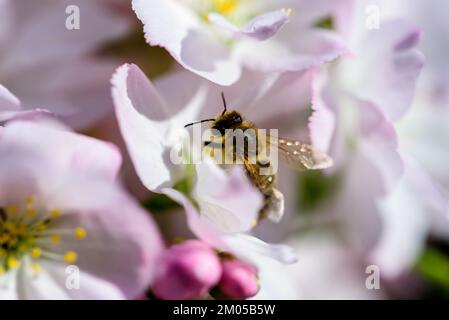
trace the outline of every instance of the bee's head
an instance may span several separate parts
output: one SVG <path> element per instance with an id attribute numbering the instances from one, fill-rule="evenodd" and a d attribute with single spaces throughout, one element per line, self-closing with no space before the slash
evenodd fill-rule
<path id="1" fill-rule="evenodd" d="M 212 121 L 211 128 L 219 131 L 224 136 L 226 129 L 233 129 L 237 128 L 242 124 L 243 120 L 240 114 L 236 111 L 227 111 L 227 106 L 225 98 L 223 92 L 221 95 L 223 101 L 224 109 L 222 113 L 214 119 L 206 119 L 190 123 L 184 126 L 186 127 L 191 126 L 195 124 Z"/>
<path id="2" fill-rule="evenodd" d="M 221 115 L 217 116 L 212 125 L 211 128 L 220 131 L 221 134 L 224 135 L 226 129 L 233 129 L 240 126 L 242 124 L 243 120 L 241 116 L 238 112 L 234 111 L 226 111 Z"/>

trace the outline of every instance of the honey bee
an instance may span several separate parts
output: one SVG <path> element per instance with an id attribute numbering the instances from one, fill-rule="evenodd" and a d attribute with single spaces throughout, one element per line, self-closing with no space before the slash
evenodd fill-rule
<path id="1" fill-rule="evenodd" d="M 218 134 L 211 137 L 210 141 L 205 141 L 203 147 L 210 149 L 211 153 L 218 152 L 225 153 L 225 144 L 228 139 L 235 139 L 228 133 L 237 130 L 256 132 L 254 136 L 244 136 L 248 139 L 255 139 L 257 142 L 257 147 L 253 153 L 248 148 L 236 145 L 234 140 L 233 142 L 232 155 L 224 155 L 229 156 L 234 160 L 240 159 L 244 166 L 247 175 L 252 184 L 260 191 L 264 198 L 264 203 L 259 213 L 259 220 L 266 218 L 276 221 L 281 219 L 284 209 L 284 201 L 282 193 L 276 189 L 276 172 L 272 172 L 268 174 L 261 174 L 261 169 L 270 167 L 272 159 L 266 156 L 266 153 L 260 151 L 265 149 L 276 148 L 276 153 L 283 162 L 289 166 L 297 170 L 314 170 L 325 169 L 333 165 L 333 160 L 328 155 L 306 143 L 299 141 L 282 138 L 274 137 L 262 132 L 252 122 L 245 120 L 239 112 L 235 111 L 228 111 L 224 93 L 221 94 L 224 108 L 223 112 L 212 119 L 206 119 L 190 123 L 184 126 L 186 127 L 191 126 L 199 123 L 212 122 L 210 129 L 214 129 Z"/>

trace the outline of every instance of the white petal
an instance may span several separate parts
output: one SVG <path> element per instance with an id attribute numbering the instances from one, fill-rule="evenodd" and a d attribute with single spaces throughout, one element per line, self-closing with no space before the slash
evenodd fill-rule
<path id="1" fill-rule="evenodd" d="M 204 88 L 200 87 L 197 92 L 192 93 L 189 102 L 185 105 L 168 108 L 164 100 L 156 89 L 136 65 L 125 65 L 117 70 L 112 80 L 113 87 L 112 91 L 117 117 L 122 135 L 126 143 L 137 172 L 143 183 L 149 189 L 154 191 L 173 184 L 178 177 L 181 166 L 172 162 L 170 158 L 170 151 L 173 146 L 178 145 L 178 138 L 185 132 L 183 126 L 197 118 L 204 101 L 206 92 Z M 178 112 L 183 106 L 182 112 Z"/>
<path id="2" fill-rule="evenodd" d="M 265 40 L 274 36 L 283 25 L 287 23 L 290 14 L 288 10 L 281 9 L 276 11 L 269 12 L 259 15 L 248 22 L 240 29 L 220 14 L 214 13 L 209 14 L 208 20 L 213 23 L 236 36 L 246 36 L 261 41 Z"/>
<path id="3" fill-rule="evenodd" d="M 194 192 L 194 196 L 200 207 L 200 214 L 226 233 L 247 231 L 254 227 L 255 223 L 258 219 L 259 211 L 263 203 L 263 199 L 261 193 L 253 186 L 246 176 L 243 168 L 237 166 L 233 168 L 227 173 L 210 161 L 206 161 L 196 166 L 197 174 L 197 183 Z"/>
<path id="4" fill-rule="evenodd" d="M 5 111 L 18 110 L 20 107 L 20 103 L 19 99 L 6 88 L 4 86 L 0 85 L 0 112 Z"/>
<path id="5" fill-rule="evenodd" d="M 225 242 L 232 252 L 239 256 L 244 257 L 254 262 L 254 257 L 258 255 L 265 256 L 286 264 L 291 264 L 297 262 L 297 257 L 295 251 L 290 247 L 286 245 L 274 244 L 269 244 L 257 238 L 244 234 L 235 234 L 224 237 Z"/>
<path id="6" fill-rule="evenodd" d="M 185 6 L 172 0 L 155 0 L 151 1 L 139 0 L 132 0 L 133 8 L 137 16 L 144 24 L 145 36 L 149 44 L 162 46 L 166 48 L 179 63 L 187 69 L 209 80 L 221 85 L 230 85 L 237 81 L 240 76 L 241 70 L 239 63 L 233 58 L 228 48 L 220 42 L 218 38 L 200 22 L 198 17 Z"/>
<path id="7" fill-rule="evenodd" d="M 24 300 L 56 300 L 79 299 L 87 300 L 94 299 L 102 299 L 109 300 L 124 299 L 123 294 L 114 285 L 80 270 L 79 275 L 79 288 L 66 286 L 66 283 L 71 275 L 78 276 L 68 270 L 67 265 L 56 262 L 49 262 L 45 261 L 40 264 L 41 271 L 38 275 L 34 275 L 31 270 L 31 261 L 24 261 L 25 265 L 21 268 L 18 280 L 18 287 L 19 299 Z"/>

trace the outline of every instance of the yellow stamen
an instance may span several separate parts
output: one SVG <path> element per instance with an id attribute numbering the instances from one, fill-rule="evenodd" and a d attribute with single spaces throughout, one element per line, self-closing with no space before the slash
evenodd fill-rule
<path id="1" fill-rule="evenodd" d="M 14 257 L 10 256 L 11 257 L 8 257 L 6 264 L 8 268 L 8 269 L 12 269 L 17 268 L 20 266 L 20 261 L 18 260 Z"/>
<path id="2" fill-rule="evenodd" d="M 47 229 L 47 227 L 46 223 L 42 222 L 40 222 L 36 225 L 36 229 L 39 231 L 43 231 Z"/>
<path id="3" fill-rule="evenodd" d="M 6 254 L 6 250 L 2 248 L 0 248 L 0 258 L 3 258 Z"/>
<path id="4" fill-rule="evenodd" d="M 83 228 L 82 227 L 78 227 L 74 230 L 74 234 L 76 238 L 76 239 L 81 240 L 85 239 L 87 235 L 87 231 Z"/>
<path id="5" fill-rule="evenodd" d="M 35 259 L 39 258 L 42 254 L 42 249 L 38 247 L 36 247 L 32 249 L 30 254 L 32 258 L 36 258 Z"/>
<path id="6" fill-rule="evenodd" d="M 33 263 L 31 266 L 31 270 L 34 275 L 39 275 L 37 274 L 41 273 L 42 269 L 40 265 L 36 263 Z"/>
<path id="7" fill-rule="evenodd" d="M 77 260 L 78 256 L 76 252 L 72 251 L 67 251 L 64 256 L 65 263 L 72 264 Z"/>
<path id="8" fill-rule="evenodd" d="M 28 207 L 32 206 L 35 202 L 35 198 L 32 196 L 30 196 L 25 199 L 25 200 Z"/>
<path id="9" fill-rule="evenodd" d="M 0 235 L 0 244 L 7 244 L 5 243 L 9 242 L 10 238 L 9 234 L 2 234 L 4 235 Z"/>
<path id="10" fill-rule="evenodd" d="M 56 245 L 59 244 L 60 244 L 61 240 L 61 235 L 57 234 L 53 234 L 51 237 L 51 242 Z"/>
<path id="11" fill-rule="evenodd" d="M 18 207 L 15 205 L 9 205 L 6 209 L 7 213 L 10 214 L 14 215 L 15 214 L 18 212 Z"/>
<path id="12" fill-rule="evenodd" d="M 52 218 L 57 218 L 61 216 L 61 211 L 57 209 L 53 209 L 50 213 Z"/>
<path id="13" fill-rule="evenodd" d="M 36 215 L 36 211 L 37 210 L 33 209 L 29 208 L 31 209 L 27 209 L 25 213 L 26 216 L 30 218 L 34 218 Z"/>
<path id="14" fill-rule="evenodd" d="M 11 233 L 16 233 L 16 231 L 17 229 L 15 224 L 11 222 L 6 222 L 4 225 L 6 230 L 10 232 Z"/>
<path id="15" fill-rule="evenodd" d="M 5 270 L 4 267 L 0 265 L 0 276 L 4 274 L 5 274 Z"/>

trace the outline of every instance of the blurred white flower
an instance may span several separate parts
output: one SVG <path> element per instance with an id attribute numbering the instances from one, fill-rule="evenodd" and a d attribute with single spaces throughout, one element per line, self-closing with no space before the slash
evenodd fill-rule
<path id="1" fill-rule="evenodd" d="M 107 59 L 102 61 L 94 56 L 108 42 L 122 35 L 128 30 L 129 20 L 112 12 L 106 5 L 98 1 L 80 0 L 64 0 L 60 1 L 44 0 L 2 0 L 0 6 L 0 82 L 19 97 L 25 110 L 44 107 L 58 115 L 67 123 L 77 128 L 84 128 L 92 124 L 113 108 L 109 93 L 108 80 L 116 65 Z M 79 30 L 67 30 L 66 25 L 66 8 L 69 4 L 79 6 L 81 23 Z"/>
<path id="2" fill-rule="evenodd" d="M 384 243 L 382 239 L 392 226 L 392 216 L 379 207 L 380 202 L 395 191 L 402 176 L 414 169 L 405 165 L 398 140 L 395 124 L 411 107 L 415 89 L 415 83 L 423 64 L 422 54 L 417 50 L 421 32 L 418 28 L 402 20 L 383 21 L 381 30 L 364 30 L 360 27 L 365 15 L 364 7 L 362 2 L 359 9 L 354 15 L 354 35 L 348 34 L 348 39 L 354 52 L 354 58 L 344 60 L 333 69 L 324 70 L 330 74 L 319 78 L 313 106 L 316 112 L 312 115 L 310 126 L 311 138 L 315 145 L 325 148 L 329 146 L 332 155 L 336 161 L 336 171 L 328 173 L 339 177 L 339 187 L 333 199 L 319 209 L 330 212 L 344 226 L 345 234 L 356 248 L 366 252 Z M 400 223 L 401 232 L 394 238 L 389 238 L 388 244 L 400 248 L 403 243 L 412 246 L 421 241 L 422 234 L 403 227 L 408 224 Z M 401 238 L 400 234 L 410 232 L 410 241 L 396 242 L 392 240 Z M 398 266 L 403 264 L 398 252 L 390 262 Z M 394 271 L 390 267 L 383 265 L 386 277 Z M 404 209 L 402 217 L 407 214 L 413 214 Z M 410 217 L 407 222 L 414 221 L 415 217 Z M 373 258 L 375 262 L 381 263 L 380 259 Z M 329 134 L 323 137 L 323 131 Z"/>
<path id="3" fill-rule="evenodd" d="M 264 265 L 264 269 L 260 272 L 261 290 L 253 299 L 326 299 L 385 299 L 385 293 L 381 285 L 379 290 L 367 289 L 366 280 L 369 275 L 366 271 L 366 265 L 358 255 L 346 247 L 337 237 L 322 232 L 314 235 L 294 236 L 286 242 L 300 254 L 299 262 L 295 265 L 285 265 L 261 258 L 258 263 Z"/>

